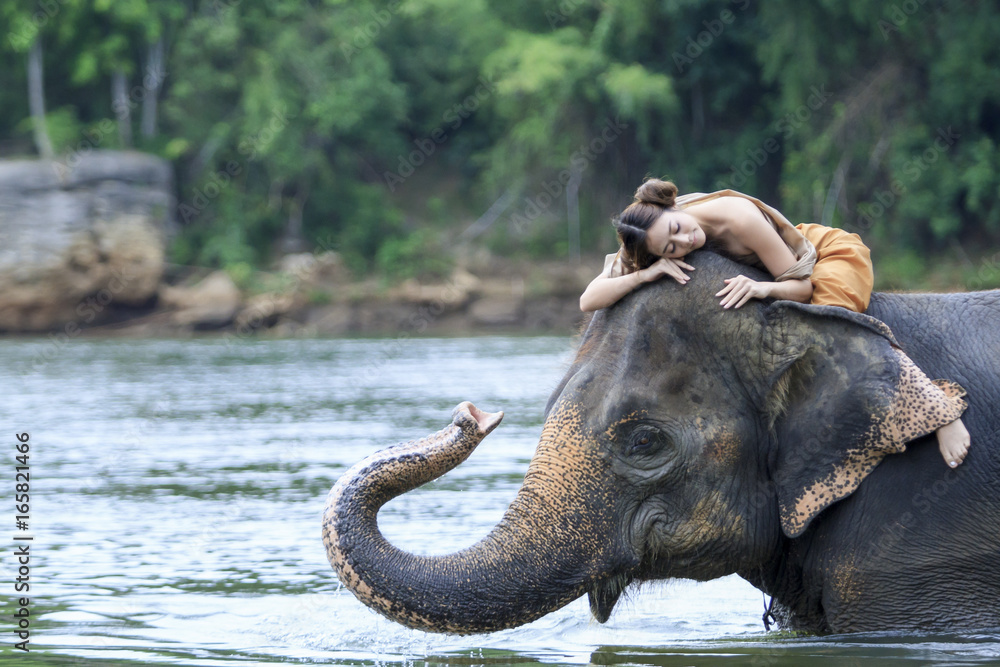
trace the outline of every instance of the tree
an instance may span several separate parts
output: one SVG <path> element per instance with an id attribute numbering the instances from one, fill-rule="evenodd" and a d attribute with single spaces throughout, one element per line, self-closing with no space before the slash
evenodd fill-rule
<path id="1" fill-rule="evenodd" d="M 359 40 L 355 27 L 378 21 L 370 18 L 373 6 L 359 3 L 317 8 L 291 0 L 260 6 L 247 3 L 228 7 L 204 1 L 178 34 L 173 53 L 173 70 L 184 73 L 176 78 L 163 105 L 171 130 L 183 133 L 188 147 L 181 157 L 184 181 L 180 217 L 194 238 L 228 238 L 228 244 L 197 243 L 190 251 L 196 261 L 221 264 L 264 259 L 280 236 L 295 242 L 300 234 L 339 248 L 358 269 L 371 261 L 381 241 L 392 231 L 396 218 L 385 206 L 381 185 L 367 183 L 378 178 L 371 161 L 399 146 L 396 129 L 406 113 L 405 92 L 393 81 L 386 56 L 369 41 Z"/>
<path id="2" fill-rule="evenodd" d="M 2 49 L 10 53 L 26 56 L 28 96 L 35 145 L 38 152 L 44 159 L 52 159 L 54 155 L 53 145 L 49 135 L 46 120 L 44 81 L 44 64 L 42 38 L 44 32 L 51 32 L 51 21 L 60 8 L 52 3 L 32 3 L 26 6 L 17 0 L 3 0 L 0 4 L 0 16 L 3 20 L 3 25 L 11 26 Z"/>

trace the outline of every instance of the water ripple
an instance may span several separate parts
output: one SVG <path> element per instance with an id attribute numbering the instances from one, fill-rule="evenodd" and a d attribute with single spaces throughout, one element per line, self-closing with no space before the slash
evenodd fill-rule
<path id="1" fill-rule="evenodd" d="M 423 436 L 448 424 L 454 405 L 468 399 L 486 410 L 506 410 L 505 421 L 464 464 L 445 477 L 389 503 L 380 515 L 380 527 L 396 545 L 420 554 L 444 553 L 468 546 L 487 533 L 516 494 L 539 436 L 545 402 L 572 358 L 572 342 L 565 338 L 486 337 L 463 339 L 256 341 L 77 341 L 56 349 L 45 340 L 6 340 L 0 347 L 0 384 L 16 389 L 0 406 L 3 423 L 32 432 L 33 648 L 49 665 L 80 658 L 111 664 L 249 665 L 291 661 L 315 664 L 719 664 L 848 664 L 892 660 L 914 663 L 988 664 L 997 657 L 1000 635 L 990 632 L 957 636 L 859 636 L 800 639 L 762 632 L 762 596 L 736 576 L 707 583 L 679 582 L 648 586 L 628 597 L 605 626 L 594 623 L 583 599 L 524 627 L 472 638 L 437 635 L 406 629 L 371 612 L 339 585 L 325 557 L 318 527 L 325 495 L 338 476 L 363 457 L 384 446 Z"/>

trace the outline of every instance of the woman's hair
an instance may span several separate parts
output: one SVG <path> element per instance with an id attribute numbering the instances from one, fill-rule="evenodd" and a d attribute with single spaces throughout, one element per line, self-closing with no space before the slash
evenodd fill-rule
<path id="1" fill-rule="evenodd" d="M 625 272 L 629 273 L 646 268 L 659 258 L 648 251 L 647 242 L 648 230 L 664 211 L 674 208 L 678 189 L 672 182 L 648 177 L 635 192 L 634 200 L 620 215 L 612 220 L 623 250 L 623 267 Z"/>

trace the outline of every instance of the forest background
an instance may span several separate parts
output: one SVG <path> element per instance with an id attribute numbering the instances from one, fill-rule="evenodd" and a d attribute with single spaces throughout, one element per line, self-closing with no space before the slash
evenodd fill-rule
<path id="1" fill-rule="evenodd" d="M 289 251 L 335 250 L 355 275 L 430 279 L 447 276 L 459 258 L 473 255 L 579 263 L 617 247 L 609 221 L 647 174 L 672 178 L 683 192 L 734 188 L 757 196 L 781 209 L 793 222 L 818 222 L 857 231 L 873 249 L 879 288 L 981 289 L 1000 284 L 1000 5 L 972 0 L 417 0 L 268 0 L 40 0 L 0 0 L 4 68 L 0 69 L 0 157 L 47 156 L 68 166 L 90 150 L 132 148 L 161 156 L 174 164 L 179 229 L 168 252 L 175 264 L 223 268 L 239 281 Z"/>

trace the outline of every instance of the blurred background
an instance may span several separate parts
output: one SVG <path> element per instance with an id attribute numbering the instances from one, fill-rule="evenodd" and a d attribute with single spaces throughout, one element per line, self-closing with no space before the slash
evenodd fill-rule
<path id="1" fill-rule="evenodd" d="M 978 290 L 1000 286 L 1000 45 L 1000 7 L 971 0 L 830 1 L 752 0 L 389 0 L 242 2 L 238 0 L 0 0 L 3 66 L 0 70 L 0 283 L 9 288 L 0 306 L 0 329 L 42 331 L 130 322 L 155 331 L 226 327 L 251 331 L 331 333 L 396 330 L 421 307 L 435 307 L 430 330 L 500 326 L 569 330 L 579 318 L 574 299 L 617 245 L 609 222 L 646 175 L 672 178 L 683 192 L 731 188 L 759 196 L 796 222 L 819 222 L 857 231 L 873 249 L 879 289 Z"/>

